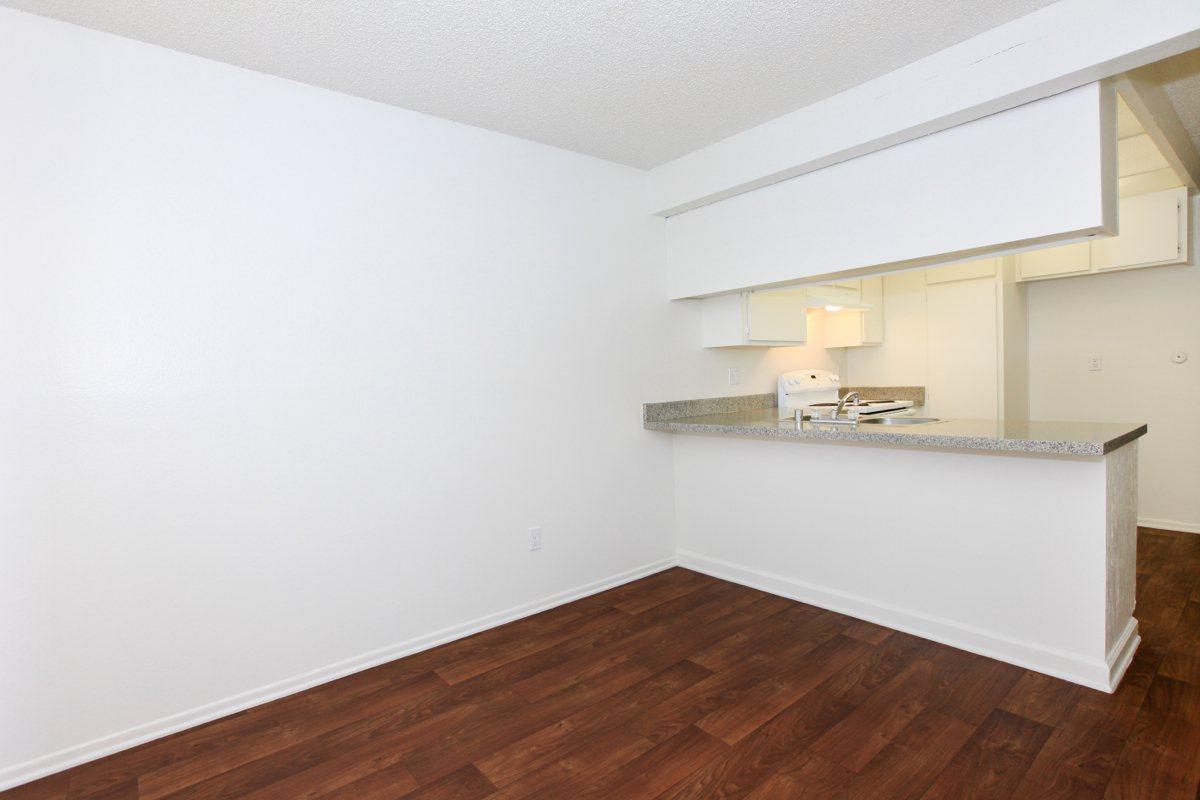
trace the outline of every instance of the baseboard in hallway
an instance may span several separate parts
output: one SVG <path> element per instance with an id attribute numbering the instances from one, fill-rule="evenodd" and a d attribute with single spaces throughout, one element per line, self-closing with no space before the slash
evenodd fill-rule
<path id="1" fill-rule="evenodd" d="M 1161 530 L 1196 534 L 1200 534 L 1200 523 L 1194 523 L 1175 520 L 1148 518 L 1139 518 L 1138 523 L 1138 527 L 1143 527 Z"/>
<path id="2" fill-rule="evenodd" d="M 676 565 L 676 558 L 667 558 L 500 612 L 398 643 L 242 693 L 102 737 L 18 764 L 0 769 L 0 792 L 118 752 L 381 665 L 420 652 L 584 598 L 668 569 Z"/>

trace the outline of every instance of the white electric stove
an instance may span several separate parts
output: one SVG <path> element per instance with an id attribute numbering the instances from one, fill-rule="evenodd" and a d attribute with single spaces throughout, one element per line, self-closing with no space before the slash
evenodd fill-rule
<path id="1" fill-rule="evenodd" d="M 810 419 L 815 422 L 831 419 L 838 404 L 841 386 L 840 377 L 834 373 L 820 368 L 783 373 L 778 380 L 778 404 L 780 418 Z M 914 406 L 913 401 L 884 399 L 845 404 L 838 419 L 850 421 L 869 417 L 901 413 Z"/>

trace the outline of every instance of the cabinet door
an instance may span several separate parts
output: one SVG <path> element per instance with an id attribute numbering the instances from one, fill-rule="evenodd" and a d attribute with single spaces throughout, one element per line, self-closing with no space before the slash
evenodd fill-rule
<path id="1" fill-rule="evenodd" d="M 988 258 L 973 261 L 928 268 L 925 272 L 926 284 L 932 284 L 994 276 L 999 268 L 1000 258 Z"/>
<path id="2" fill-rule="evenodd" d="M 1180 222 L 1186 198 L 1186 189 L 1180 188 L 1120 199 L 1120 232 L 1119 236 L 1093 240 L 1091 247 L 1092 262 L 1097 270 L 1106 270 L 1183 262 L 1182 229 Z"/>
<path id="3" fill-rule="evenodd" d="M 871 308 L 863 313 L 861 325 L 863 344 L 882 344 L 884 334 L 884 304 L 883 277 L 862 279 L 860 293 L 863 302 L 871 304 Z"/>
<path id="4" fill-rule="evenodd" d="M 1016 260 L 1019 278 L 1023 280 L 1081 273 L 1091 272 L 1091 250 L 1089 242 L 1080 242 L 1067 245 L 1047 248 L 1018 254 Z"/>
<path id="5" fill-rule="evenodd" d="M 804 292 L 750 292 L 746 298 L 747 328 L 747 339 L 753 342 L 774 342 L 805 343 L 807 336 L 807 317 Z"/>

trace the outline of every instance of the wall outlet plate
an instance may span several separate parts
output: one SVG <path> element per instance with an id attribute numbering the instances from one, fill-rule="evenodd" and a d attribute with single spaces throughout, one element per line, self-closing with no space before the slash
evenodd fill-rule
<path id="1" fill-rule="evenodd" d="M 541 527 L 531 527 L 529 530 L 529 550 L 532 551 L 540 550 L 542 546 L 542 531 Z"/>
<path id="2" fill-rule="evenodd" d="M 1089 360 L 1089 371 L 1098 371 L 1102 370 L 1102 356 L 1092 356 Z"/>

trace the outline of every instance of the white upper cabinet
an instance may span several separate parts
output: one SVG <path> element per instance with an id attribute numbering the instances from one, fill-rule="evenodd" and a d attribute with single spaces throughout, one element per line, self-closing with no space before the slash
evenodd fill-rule
<path id="1" fill-rule="evenodd" d="M 926 284 L 934 284 L 985 277 L 992 277 L 997 274 L 1001 261 L 1000 257 L 994 257 L 972 261 L 929 268 L 925 270 Z"/>
<path id="2" fill-rule="evenodd" d="M 746 295 L 747 317 L 747 337 L 750 342 L 785 342 L 804 343 L 807 337 L 807 315 L 802 292 L 792 291 L 775 292 L 765 291 L 761 292 L 751 292 Z"/>
<path id="3" fill-rule="evenodd" d="M 1091 272 L 1091 254 L 1089 241 L 1070 244 L 1026 252 L 1016 255 L 1016 261 L 1019 278 L 1025 280 Z"/>
<path id="4" fill-rule="evenodd" d="M 1120 202 L 1119 236 L 1098 238 L 1092 241 L 1022 253 L 1016 256 L 1019 279 L 1024 281 L 1116 270 L 1184 263 L 1187 257 L 1187 191 L 1183 186 L 1152 193 L 1122 198 Z"/>
<path id="5" fill-rule="evenodd" d="M 707 348 L 727 347 L 803 345 L 807 339 L 807 293 L 802 288 L 770 291 L 744 292 L 701 299 L 702 345 Z"/>
<path id="6" fill-rule="evenodd" d="M 1120 236 L 1092 241 L 1091 252 L 1092 266 L 1098 271 L 1179 263 L 1184 261 L 1184 241 L 1186 237 L 1186 189 L 1180 188 L 1121 199 L 1120 206 Z"/>

